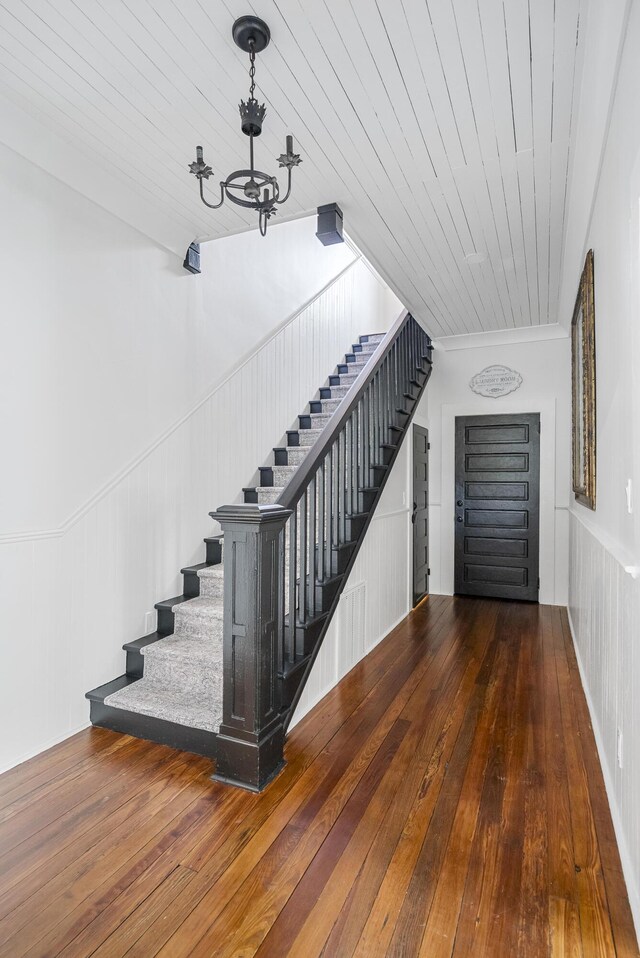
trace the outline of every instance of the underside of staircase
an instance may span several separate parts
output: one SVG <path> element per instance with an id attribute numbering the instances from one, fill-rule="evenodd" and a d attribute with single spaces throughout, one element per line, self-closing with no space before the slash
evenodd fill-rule
<path id="1" fill-rule="evenodd" d="M 205 562 L 181 569 L 184 593 L 157 603 L 157 631 L 125 644 L 126 673 L 86 694 L 91 704 L 92 724 L 214 758 L 217 734 L 223 711 L 223 650 L 224 596 L 223 535 L 205 538 Z M 360 337 L 303 412 L 278 446 L 274 447 L 270 464 L 259 467 L 257 484 L 242 490 L 244 503 L 270 504 L 277 501 L 350 391 L 367 372 L 368 366 L 386 334 L 369 334 Z M 283 708 L 290 709 L 318 640 L 325 627 L 329 609 L 339 589 L 349 561 L 361 537 L 379 489 L 363 494 L 362 511 L 347 518 L 348 540 L 336 548 L 331 558 L 333 574 L 318 586 L 318 599 L 313 618 L 296 627 L 294 654 L 281 675 Z M 380 464 L 377 475 L 381 480 L 389 465 Z M 285 616 L 285 627 L 289 629 L 289 614 Z M 407 401 L 415 402 L 418 398 L 412 394 Z M 423 376 L 415 385 L 421 389 Z"/>

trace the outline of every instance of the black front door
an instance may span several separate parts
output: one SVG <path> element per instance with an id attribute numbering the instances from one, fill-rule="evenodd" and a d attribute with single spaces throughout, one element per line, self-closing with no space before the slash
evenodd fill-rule
<path id="1" fill-rule="evenodd" d="M 429 442 L 427 430 L 414 424 L 413 429 L 413 509 L 412 513 L 413 531 L 413 603 L 414 607 L 428 592 L 428 578 L 429 574 L 428 561 L 428 504 L 429 500 L 428 489 L 429 482 L 428 459 Z"/>
<path id="2" fill-rule="evenodd" d="M 456 417 L 455 593 L 537 601 L 539 580 L 539 414 Z"/>

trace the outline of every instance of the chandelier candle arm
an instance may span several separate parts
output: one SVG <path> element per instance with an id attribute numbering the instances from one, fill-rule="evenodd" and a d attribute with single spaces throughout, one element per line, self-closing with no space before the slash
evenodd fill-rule
<path id="1" fill-rule="evenodd" d="M 270 40 L 270 31 L 265 22 L 254 16 L 244 16 L 235 21 L 232 32 L 234 41 L 241 49 L 249 54 L 250 64 L 249 73 L 250 81 L 249 96 L 246 102 L 241 99 L 239 107 L 242 132 L 249 137 L 249 170 L 237 170 L 220 182 L 221 200 L 214 205 L 205 199 L 203 181 L 213 175 L 213 170 L 204 160 L 202 145 L 196 147 L 196 162 L 189 164 L 189 171 L 198 178 L 201 200 L 210 209 L 220 209 L 226 198 L 235 204 L 258 212 L 258 224 L 261 235 L 266 235 L 268 221 L 276 212 L 275 206 L 284 204 L 290 197 L 292 185 L 292 169 L 300 164 L 302 157 L 294 152 L 293 137 L 287 134 L 284 153 L 277 158 L 279 167 L 287 169 L 287 187 L 285 195 L 280 199 L 280 187 L 276 178 L 254 168 L 254 138 L 261 134 L 266 108 L 264 104 L 259 104 L 255 96 L 255 55 L 265 49 Z"/>

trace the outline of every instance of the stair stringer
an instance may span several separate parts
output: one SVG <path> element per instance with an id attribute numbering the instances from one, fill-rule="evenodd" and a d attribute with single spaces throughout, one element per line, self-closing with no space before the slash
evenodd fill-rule
<path id="1" fill-rule="evenodd" d="M 378 492 L 368 514 L 361 532 L 358 538 L 356 547 L 352 550 L 337 590 L 323 621 L 313 648 L 309 655 L 304 661 L 304 670 L 291 702 L 284 711 L 284 723 L 285 734 L 288 729 L 305 686 L 308 680 L 340 600 L 349 580 L 354 564 L 366 537 L 369 527 L 379 503 L 387 481 L 395 465 L 399 453 L 406 436 L 410 429 L 415 413 L 431 375 L 432 369 L 431 363 L 427 361 L 426 377 L 420 388 L 413 407 L 404 425 L 398 441 L 385 471 L 379 483 Z"/>

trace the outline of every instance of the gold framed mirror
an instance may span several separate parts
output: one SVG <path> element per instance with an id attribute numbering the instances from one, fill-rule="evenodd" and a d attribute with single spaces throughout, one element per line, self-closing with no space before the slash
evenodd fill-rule
<path id="1" fill-rule="evenodd" d="M 571 325 L 572 353 L 572 484 L 576 500 L 592 510 L 596 509 L 596 383 L 595 358 L 594 264 L 593 249 L 587 255 L 581 278 Z"/>

